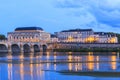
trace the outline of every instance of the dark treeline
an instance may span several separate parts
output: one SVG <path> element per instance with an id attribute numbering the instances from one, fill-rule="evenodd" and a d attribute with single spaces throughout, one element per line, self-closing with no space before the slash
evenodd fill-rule
<path id="1" fill-rule="evenodd" d="M 116 34 L 116 35 L 118 38 L 118 43 L 120 43 L 120 34 Z"/>
<path id="2" fill-rule="evenodd" d="M 0 34 L 0 40 L 5 40 L 8 39 L 4 36 L 6 35 Z"/>

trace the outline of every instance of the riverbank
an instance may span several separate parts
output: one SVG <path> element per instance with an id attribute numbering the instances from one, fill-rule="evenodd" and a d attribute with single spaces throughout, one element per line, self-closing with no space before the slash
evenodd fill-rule
<path id="1" fill-rule="evenodd" d="M 120 49 L 118 48 L 81 48 L 79 49 L 55 49 L 52 51 L 57 52 L 120 52 Z"/>
<path id="2" fill-rule="evenodd" d="M 107 71 L 109 72 L 105 71 L 101 72 L 103 71 L 99 72 L 101 71 L 80 71 L 82 72 L 78 71 L 80 72 L 70 71 L 59 71 L 57 72 L 65 75 L 77 75 L 84 76 L 82 75 L 87 76 L 101 77 L 120 77 L 120 72 L 113 72 Z"/>

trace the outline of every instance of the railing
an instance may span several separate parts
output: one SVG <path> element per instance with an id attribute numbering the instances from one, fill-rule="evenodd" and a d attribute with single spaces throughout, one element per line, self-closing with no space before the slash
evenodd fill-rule
<path id="1" fill-rule="evenodd" d="M 0 42 L 7 42 L 9 40 L 0 40 Z"/>

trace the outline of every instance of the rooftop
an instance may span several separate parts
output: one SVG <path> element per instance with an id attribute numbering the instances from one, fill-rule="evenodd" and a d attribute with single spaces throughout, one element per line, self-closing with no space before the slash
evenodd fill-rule
<path id="1" fill-rule="evenodd" d="M 51 34 L 51 38 L 57 38 L 57 36 L 53 34 Z"/>
<path id="2" fill-rule="evenodd" d="M 94 32 L 94 34 L 97 34 L 102 36 L 103 35 L 114 36 L 115 36 L 115 34 L 107 32 Z"/>
<path id="3" fill-rule="evenodd" d="M 88 31 L 94 31 L 91 29 L 72 29 L 68 30 L 64 30 L 60 32 L 75 32 Z"/>
<path id="4" fill-rule="evenodd" d="M 15 29 L 15 31 L 19 31 L 28 30 L 42 30 L 42 31 L 44 30 L 40 27 L 19 27 Z"/>

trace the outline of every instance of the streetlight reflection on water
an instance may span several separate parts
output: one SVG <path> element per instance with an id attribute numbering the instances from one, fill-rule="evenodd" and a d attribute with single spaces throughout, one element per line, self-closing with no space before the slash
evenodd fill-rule
<path id="1" fill-rule="evenodd" d="M 90 52 L 87 54 L 89 54 L 86 59 L 87 59 L 88 64 L 87 62 L 86 64 L 89 70 L 93 70 L 94 68 L 94 61 L 93 63 L 94 59 L 94 56 L 92 54 L 94 53 Z"/>
<path id="2" fill-rule="evenodd" d="M 78 55 L 79 56 L 75 55 L 76 56 L 72 55 L 68 55 L 68 61 L 69 59 L 68 67 L 71 72 L 71 70 L 76 71 L 82 71 L 86 70 L 89 71 L 93 71 L 97 70 L 98 71 L 103 69 L 104 68 L 108 68 L 108 67 L 112 69 L 112 70 L 116 70 L 117 68 L 117 57 L 115 52 L 114 51 L 114 55 L 107 55 L 103 56 L 99 55 L 94 55 L 94 53 L 92 52 L 88 52 L 88 55 L 80 55 L 82 56 Z M 105 66 L 101 64 L 103 64 L 107 65 Z M 109 59 L 104 59 L 104 58 L 108 58 Z"/>
<path id="3" fill-rule="evenodd" d="M 30 56 L 26 58 L 29 58 L 29 64 L 27 61 L 27 64 L 24 60 L 26 57 L 22 54 L 19 55 L 18 58 L 14 56 L 11 55 L 13 54 L 9 54 L 7 57 L 8 60 L 10 60 L 10 62 L 8 62 L 8 80 L 13 80 L 13 77 L 18 76 L 19 76 L 19 79 L 22 80 L 26 80 L 25 77 L 25 76 L 29 75 L 29 78 L 33 80 L 34 79 L 34 75 L 38 75 L 36 76 L 40 79 L 42 77 L 38 77 L 44 75 L 44 71 L 43 71 L 40 69 L 44 66 L 43 65 L 36 63 L 38 64 L 33 64 L 33 58 L 34 58 L 33 54 L 30 54 Z M 36 62 L 38 62 L 38 56 L 35 61 Z"/>
<path id="4" fill-rule="evenodd" d="M 111 53 L 114 55 L 94 55 L 94 53 L 93 52 L 89 52 L 85 55 L 74 55 L 74 53 L 72 52 L 64 53 L 64 55 L 58 55 L 63 53 L 53 52 L 55 53 L 50 52 L 46 52 L 45 55 L 38 54 L 38 55 L 33 54 L 29 54 L 29 56 L 25 56 L 24 54 L 20 54 L 19 56 L 15 56 L 11 54 L 8 54 L 6 58 L 7 58 L 8 64 L 7 62 L 7 67 L 8 73 L 7 71 L 8 77 L 8 79 L 11 80 L 16 76 L 17 76 L 21 79 L 19 80 L 26 80 L 26 77 L 30 79 L 34 79 L 35 78 L 39 79 L 44 80 L 46 75 L 45 76 L 46 72 L 45 70 L 54 70 L 52 71 L 66 70 L 79 72 L 80 71 L 102 71 L 103 69 L 108 70 L 110 70 L 109 69 L 113 71 L 117 70 L 118 63 L 117 62 L 118 58 L 116 54 L 117 53 Z M 81 54 L 80 52 L 79 54 Z M 28 76 L 30 77 L 27 77 Z"/>

